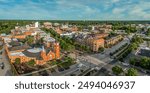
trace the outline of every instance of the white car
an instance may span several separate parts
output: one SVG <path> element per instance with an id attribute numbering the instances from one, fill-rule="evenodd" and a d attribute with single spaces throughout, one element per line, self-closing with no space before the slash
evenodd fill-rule
<path id="1" fill-rule="evenodd" d="M 121 63 L 125 66 L 129 66 L 129 64 L 127 63 L 123 63 L 123 62 Z"/>

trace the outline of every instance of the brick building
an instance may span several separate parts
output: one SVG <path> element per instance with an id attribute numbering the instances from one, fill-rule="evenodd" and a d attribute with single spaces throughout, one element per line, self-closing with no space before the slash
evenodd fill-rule
<path id="1" fill-rule="evenodd" d="M 49 61 L 57 59 L 60 59 L 60 47 L 58 42 L 53 38 L 48 35 L 43 31 L 38 28 L 32 27 L 17 27 L 16 29 L 11 31 L 12 32 L 11 35 L 3 37 L 2 38 L 4 42 L 5 46 L 4 47 L 8 56 L 9 59 L 11 63 L 14 63 L 16 58 L 20 58 L 22 64 L 23 63 L 31 61 L 29 60 L 34 60 L 38 65 L 42 65 Z M 38 47 L 33 47 L 32 45 L 28 45 L 25 41 L 27 36 L 32 36 L 34 39 L 33 43 L 34 45 L 38 44 Z M 39 40 L 42 40 L 42 44 L 41 41 L 39 44 Z M 22 39 L 23 41 L 23 42 L 21 41 Z M 40 47 L 39 45 L 40 43 Z"/>
<path id="2" fill-rule="evenodd" d="M 33 60 L 37 63 L 35 64 L 41 65 L 45 64 L 47 62 L 55 59 L 59 59 L 60 57 L 60 50 L 59 43 L 56 43 L 56 42 L 51 45 L 54 47 L 48 47 L 44 46 L 46 47 L 43 46 L 42 48 L 31 48 L 31 47 L 27 45 L 22 45 L 22 46 L 15 44 L 17 45 L 10 45 L 13 47 L 9 47 L 5 45 L 5 49 L 8 56 L 8 59 L 9 57 L 11 63 L 14 63 L 16 58 L 20 58 L 21 62 L 22 63 L 29 62 L 27 61 Z"/>
<path id="3" fill-rule="evenodd" d="M 85 45 L 89 47 L 92 51 L 97 52 L 98 51 L 100 47 L 104 47 L 105 43 L 105 42 L 104 38 L 108 36 L 108 34 L 92 34 L 82 35 L 83 34 L 79 35 L 76 37 L 75 38 L 76 42 L 82 45 Z"/>
<path id="4" fill-rule="evenodd" d="M 105 47 L 107 47 L 107 48 L 112 46 L 113 45 L 114 45 L 123 39 L 123 36 L 121 35 L 117 35 L 115 36 L 106 38 L 105 41 Z"/>
<path id="5" fill-rule="evenodd" d="M 108 25 L 104 24 L 105 25 L 99 25 L 97 28 L 100 32 L 105 33 L 110 33 L 112 30 L 112 25 Z"/>
<path id="6" fill-rule="evenodd" d="M 92 50 L 92 51 L 97 52 L 98 51 L 100 47 L 104 47 L 105 40 L 102 38 L 89 38 L 89 40 L 88 38 L 86 42 L 87 44 Z"/>
<path id="7" fill-rule="evenodd" d="M 45 28 L 49 29 L 53 27 L 51 22 L 44 22 L 43 24 Z"/>

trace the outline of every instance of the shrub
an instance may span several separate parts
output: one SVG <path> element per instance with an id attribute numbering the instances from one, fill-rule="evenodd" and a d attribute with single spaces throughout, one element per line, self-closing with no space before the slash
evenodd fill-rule
<path id="1" fill-rule="evenodd" d="M 28 62 L 27 63 L 28 65 L 33 66 L 36 64 L 34 60 L 33 59 Z"/>
<path id="2" fill-rule="evenodd" d="M 16 58 L 15 60 L 15 64 L 20 64 L 21 63 L 21 59 L 20 58 Z"/>

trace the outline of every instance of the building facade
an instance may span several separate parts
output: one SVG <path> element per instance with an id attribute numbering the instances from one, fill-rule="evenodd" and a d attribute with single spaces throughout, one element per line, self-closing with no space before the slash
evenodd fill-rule
<path id="1" fill-rule="evenodd" d="M 105 40 L 105 47 L 107 48 L 112 46 L 113 45 L 114 45 L 123 39 L 123 36 L 121 35 L 116 35 L 118 36 L 114 36 Z"/>
<path id="2" fill-rule="evenodd" d="M 54 45 L 53 49 L 49 50 L 51 49 L 46 48 L 42 47 L 44 48 L 32 48 L 28 46 L 25 45 L 21 46 L 10 47 L 9 49 L 9 47 L 5 45 L 5 49 L 9 59 L 11 63 L 14 63 L 17 58 L 19 58 L 21 61 L 21 63 L 30 62 L 28 61 L 33 60 L 35 61 L 37 65 L 42 65 L 49 61 L 54 60 L 60 59 L 60 48 L 59 43 L 53 43 L 53 47 Z"/>
<path id="3" fill-rule="evenodd" d="M 19 58 L 22 64 L 23 63 L 31 61 L 29 60 L 34 60 L 37 65 L 42 65 L 49 61 L 54 60 L 60 59 L 60 47 L 58 42 L 53 38 L 48 35 L 43 31 L 41 30 L 37 27 L 27 27 L 25 28 L 21 27 L 17 27 L 16 29 L 11 31 L 12 33 L 8 36 L 6 36 L 2 37 L 3 41 L 5 45 L 4 47 L 8 57 L 11 63 L 14 63 L 17 58 Z M 33 40 L 33 45 L 28 45 L 26 41 L 25 43 L 27 35 L 28 36 L 32 36 L 34 40 Z M 36 47 L 35 46 L 33 47 L 34 44 Z"/>
<path id="4" fill-rule="evenodd" d="M 91 49 L 93 52 L 98 52 L 99 50 L 99 48 L 104 47 L 105 40 L 102 38 L 89 38 L 89 40 L 88 38 L 86 42 L 87 44 Z"/>

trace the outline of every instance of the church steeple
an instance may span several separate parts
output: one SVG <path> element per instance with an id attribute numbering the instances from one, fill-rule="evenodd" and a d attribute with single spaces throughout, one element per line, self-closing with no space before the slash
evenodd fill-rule
<path id="1" fill-rule="evenodd" d="M 46 52 L 44 46 L 42 46 L 41 57 L 44 59 L 42 60 L 47 60 Z"/>
<path id="2" fill-rule="evenodd" d="M 45 52 L 45 49 L 43 45 L 42 48 L 42 52 Z"/>
<path id="3" fill-rule="evenodd" d="M 60 58 L 60 47 L 58 42 L 57 41 L 54 45 L 55 58 L 58 59 Z"/>

